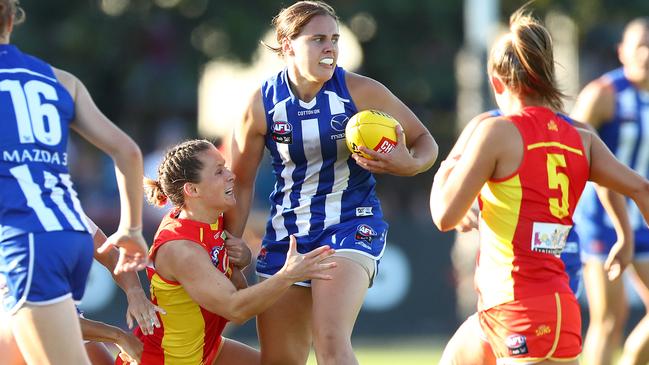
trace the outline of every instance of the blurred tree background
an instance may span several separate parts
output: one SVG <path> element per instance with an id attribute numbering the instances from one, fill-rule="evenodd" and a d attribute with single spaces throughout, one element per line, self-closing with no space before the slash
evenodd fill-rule
<path id="1" fill-rule="evenodd" d="M 269 28 L 272 17 L 292 1 L 257 0 L 235 1 L 213 0 L 82 0 L 48 1 L 23 0 L 21 5 L 27 13 L 26 22 L 15 29 L 12 41 L 24 50 L 74 74 L 85 83 L 102 111 L 136 140 L 146 154 L 156 149 L 156 134 L 169 119 L 182 120 L 185 131 L 177 136 L 196 136 L 197 87 L 204 65 L 211 60 L 228 60 L 249 63 L 261 37 Z M 412 108 L 429 129 L 440 145 L 440 159 L 444 158 L 456 136 L 456 102 L 455 57 L 463 42 L 463 2 L 458 0 L 444 1 L 420 0 L 330 0 L 343 22 L 355 32 L 363 47 L 364 61 L 359 72 L 380 81 Z M 428 210 L 428 195 L 435 168 L 414 178 L 379 177 L 378 191 L 392 229 L 391 234 L 408 253 L 413 267 L 413 290 L 406 302 L 420 307 L 421 319 L 415 323 L 408 316 L 396 331 L 447 332 L 454 328 L 454 279 L 449 257 L 452 234 L 439 234 L 431 225 Z M 636 15 L 649 15 L 649 0 L 536 0 L 531 7 L 541 19 L 548 11 L 558 11 L 574 19 L 579 29 L 581 84 L 617 64 L 615 46 L 625 23 Z M 108 232 L 115 227 L 118 210 L 110 162 L 76 139 L 72 171 L 87 212 Z M 505 21 L 524 1 L 501 0 L 501 19 Z M 402 309 L 388 313 L 393 321 L 399 321 Z M 152 225 L 146 230 L 150 236 L 156 227 Z M 121 321 L 122 314 L 108 316 Z"/>

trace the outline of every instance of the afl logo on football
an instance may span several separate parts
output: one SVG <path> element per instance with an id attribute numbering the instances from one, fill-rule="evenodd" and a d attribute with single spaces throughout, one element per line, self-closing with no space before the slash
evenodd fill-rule
<path id="1" fill-rule="evenodd" d="M 330 125 L 333 130 L 337 132 L 344 132 L 345 130 L 346 125 L 349 119 L 348 115 L 342 114 L 338 114 L 333 116 L 330 122 Z"/>
<path id="2" fill-rule="evenodd" d="M 287 122 L 283 121 L 274 121 L 271 132 L 273 140 L 278 143 L 291 144 L 292 142 L 292 132 L 293 128 L 291 124 Z"/>

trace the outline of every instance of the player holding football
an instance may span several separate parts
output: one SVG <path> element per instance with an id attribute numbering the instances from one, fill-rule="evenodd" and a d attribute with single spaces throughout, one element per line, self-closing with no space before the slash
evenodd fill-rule
<path id="1" fill-rule="evenodd" d="M 343 70 L 337 66 L 339 33 L 337 16 L 329 5 L 316 1 L 300 1 L 281 11 L 273 20 L 278 47 L 268 47 L 284 59 L 287 67 L 268 80 L 253 93 L 242 121 L 235 130 L 232 151 L 232 167 L 239 180 L 235 191 L 239 203 L 226 216 L 227 229 L 237 236 L 242 234 L 250 208 L 255 177 L 265 147 L 269 150 L 276 178 L 275 190 L 271 195 L 271 214 L 257 264 L 257 274 L 264 279 L 278 271 L 285 259 L 290 235 L 296 235 L 300 253 L 324 245 L 330 245 L 336 249 L 335 258 L 339 266 L 331 271 L 332 281 L 303 282 L 290 288 L 275 304 L 257 318 L 263 364 L 304 364 L 313 341 L 318 364 L 357 364 L 351 345 L 351 336 L 354 324 L 367 290 L 376 274 L 378 261 L 383 253 L 388 226 L 384 219 L 374 189 L 375 182 L 372 173 L 412 176 L 430 168 L 437 157 L 437 146 L 431 135 L 411 110 L 378 81 Z M 366 148 L 362 150 L 375 160 L 349 154 L 337 118 L 345 121 L 357 112 L 366 109 L 377 109 L 392 115 L 404 128 L 397 127 L 398 142 L 391 154 L 379 154 Z"/>

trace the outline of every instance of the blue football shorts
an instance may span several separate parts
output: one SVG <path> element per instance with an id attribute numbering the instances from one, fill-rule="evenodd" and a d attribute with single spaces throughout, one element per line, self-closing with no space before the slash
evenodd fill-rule
<path id="1" fill-rule="evenodd" d="M 324 245 L 328 245 L 338 253 L 349 252 L 359 253 L 376 261 L 378 270 L 378 262 L 384 252 L 389 225 L 385 221 L 379 218 L 368 217 L 354 219 L 331 226 L 318 233 L 312 233 L 306 236 L 296 237 L 298 252 L 304 254 Z M 267 278 L 278 272 L 284 265 L 289 244 L 289 236 L 280 241 L 262 240 L 262 247 L 257 259 L 256 271 L 259 276 Z M 295 283 L 301 286 L 310 286 L 310 281 Z"/>
<path id="2" fill-rule="evenodd" d="M 565 266 L 565 270 L 569 277 L 569 281 L 570 287 L 575 295 L 575 296 L 579 296 L 582 288 L 582 265 L 580 255 L 580 239 L 575 229 L 572 229 L 567 238 L 566 246 L 561 254 L 561 258 Z"/>
<path id="3" fill-rule="evenodd" d="M 91 235 L 86 232 L 61 231 L 55 232 L 32 233 L 18 236 L 0 242 L 0 275 L 4 276 L 6 283 L 3 300 L 4 310 L 10 313 L 14 313 L 25 303 L 36 305 L 46 305 L 56 303 L 71 297 L 76 302 L 80 301 L 83 296 L 88 275 L 92 264 L 94 247 Z"/>

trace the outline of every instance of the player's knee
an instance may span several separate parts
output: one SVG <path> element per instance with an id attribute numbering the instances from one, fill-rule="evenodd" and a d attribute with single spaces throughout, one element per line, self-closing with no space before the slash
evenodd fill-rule
<path id="1" fill-rule="evenodd" d="M 293 346 L 276 346 L 271 350 L 269 351 L 263 348 L 261 352 L 261 365 L 302 365 L 306 363 L 308 358 L 310 346 L 311 345 L 303 346 L 296 344 Z"/>
<path id="2" fill-rule="evenodd" d="M 318 329 L 314 330 L 314 347 L 319 361 L 326 360 L 333 360 L 346 357 L 348 352 L 351 352 L 351 340 L 349 336 L 346 336 L 342 333 L 332 328 L 325 328 L 323 329 Z"/>
<path id="3" fill-rule="evenodd" d="M 302 365 L 306 363 L 308 355 L 303 357 L 293 353 L 276 354 L 279 356 L 265 356 L 262 352 L 261 359 L 261 365 Z"/>

